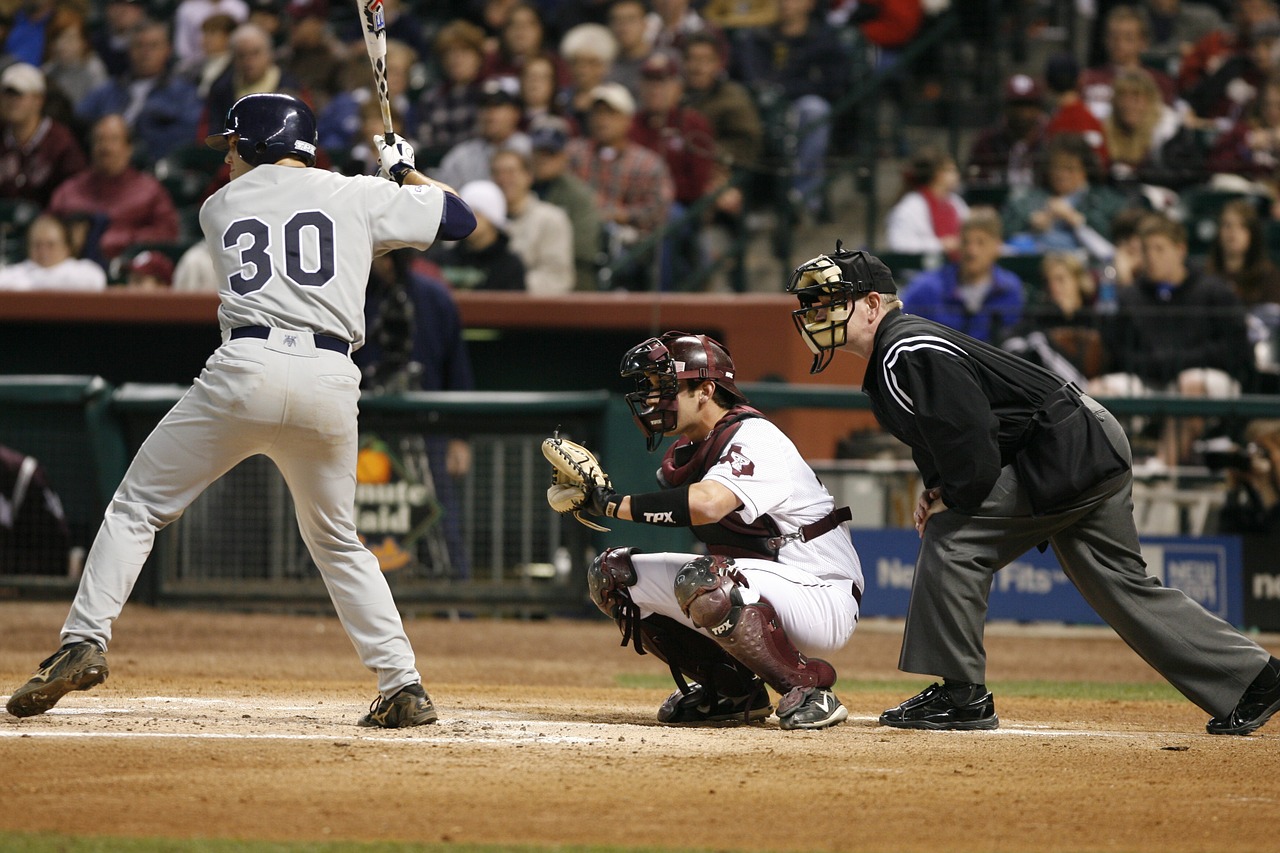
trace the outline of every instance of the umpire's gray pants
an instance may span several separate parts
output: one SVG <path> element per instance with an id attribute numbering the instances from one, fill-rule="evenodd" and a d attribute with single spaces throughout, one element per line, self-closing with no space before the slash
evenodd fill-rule
<path id="1" fill-rule="evenodd" d="M 1006 466 L 976 516 L 949 510 L 933 514 L 926 526 L 914 575 L 899 666 L 901 670 L 978 683 L 985 682 L 984 624 L 994 573 L 1047 538 L 1064 571 L 1090 606 L 1146 661 L 1194 703 L 1215 717 L 1228 714 L 1269 659 L 1269 653 L 1176 589 L 1164 587 L 1146 572 L 1133 516 L 1131 471 L 1113 478 L 1081 496 L 1076 506 L 1057 514 L 1034 517 L 1012 466 Z M 1096 401 L 1084 396 L 1083 403 L 1098 413 L 1113 445 L 1131 462 L 1131 451 L 1122 426 Z"/>

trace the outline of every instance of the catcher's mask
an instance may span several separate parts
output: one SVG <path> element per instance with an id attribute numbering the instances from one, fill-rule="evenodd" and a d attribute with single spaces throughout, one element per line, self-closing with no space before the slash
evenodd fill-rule
<path id="1" fill-rule="evenodd" d="M 835 253 L 828 255 L 820 255 L 794 269 L 786 288 L 787 292 L 795 294 L 801 307 L 792 312 L 793 322 L 814 356 L 810 372 L 815 375 L 825 369 L 837 350 L 847 343 L 848 325 L 854 301 L 873 291 L 884 293 L 896 293 L 897 289 L 891 273 L 883 262 L 867 252 L 844 250 L 841 241 L 837 241 Z"/>
<path id="2" fill-rule="evenodd" d="M 629 350 L 622 359 L 620 373 L 623 378 L 635 378 L 636 390 L 625 396 L 637 425 L 645 435 L 648 451 L 656 450 L 664 435 L 676 429 L 678 414 L 677 398 L 682 379 L 712 380 L 740 405 L 748 402 L 734 384 L 735 370 L 731 356 L 721 344 L 708 336 L 676 331 L 670 331 L 645 341 Z"/>

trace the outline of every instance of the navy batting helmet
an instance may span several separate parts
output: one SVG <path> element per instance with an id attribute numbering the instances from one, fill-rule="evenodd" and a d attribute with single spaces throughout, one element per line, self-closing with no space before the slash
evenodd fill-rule
<path id="1" fill-rule="evenodd" d="M 236 101 L 227 112 L 224 132 L 207 136 L 205 141 L 208 146 L 217 150 L 227 151 L 232 135 L 238 136 L 237 151 L 244 160 L 254 166 L 274 163 L 286 157 L 296 158 L 311 166 L 315 163 L 317 144 L 317 129 L 315 117 L 310 108 L 301 100 L 290 95 L 275 93 L 248 94 Z"/>

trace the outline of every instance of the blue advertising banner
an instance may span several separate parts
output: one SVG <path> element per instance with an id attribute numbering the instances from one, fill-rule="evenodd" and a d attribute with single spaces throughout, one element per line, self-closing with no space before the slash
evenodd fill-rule
<path id="1" fill-rule="evenodd" d="M 1211 612 L 1234 625 L 1243 625 L 1243 600 L 1241 544 L 1237 536 L 1215 536 L 1211 537 L 1143 537 L 1140 543 L 1149 574 L 1159 579 L 1164 585 L 1178 588 Z M 1042 553 L 1032 549 L 995 575 L 989 600 L 989 619 L 1024 621 L 1051 621 L 1082 624 L 1103 624 L 1061 570 L 1051 550 Z M 866 585 L 862 606 L 862 615 L 902 617 L 906 612 L 919 542 L 914 529 L 868 529 L 853 531 L 853 540 L 861 558 Z"/>

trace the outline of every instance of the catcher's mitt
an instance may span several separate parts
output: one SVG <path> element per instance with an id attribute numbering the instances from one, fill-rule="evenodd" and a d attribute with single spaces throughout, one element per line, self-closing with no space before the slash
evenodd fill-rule
<path id="1" fill-rule="evenodd" d="M 596 487 L 612 493 L 611 482 L 593 453 L 583 446 L 567 439 L 560 438 L 558 434 L 542 441 L 542 453 L 552 466 L 552 481 L 547 493 L 547 500 L 552 509 L 561 514 L 570 513 L 584 525 L 603 532 L 608 529 L 585 519 L 581 513 L 590 505 L 590 490 Z"/>

